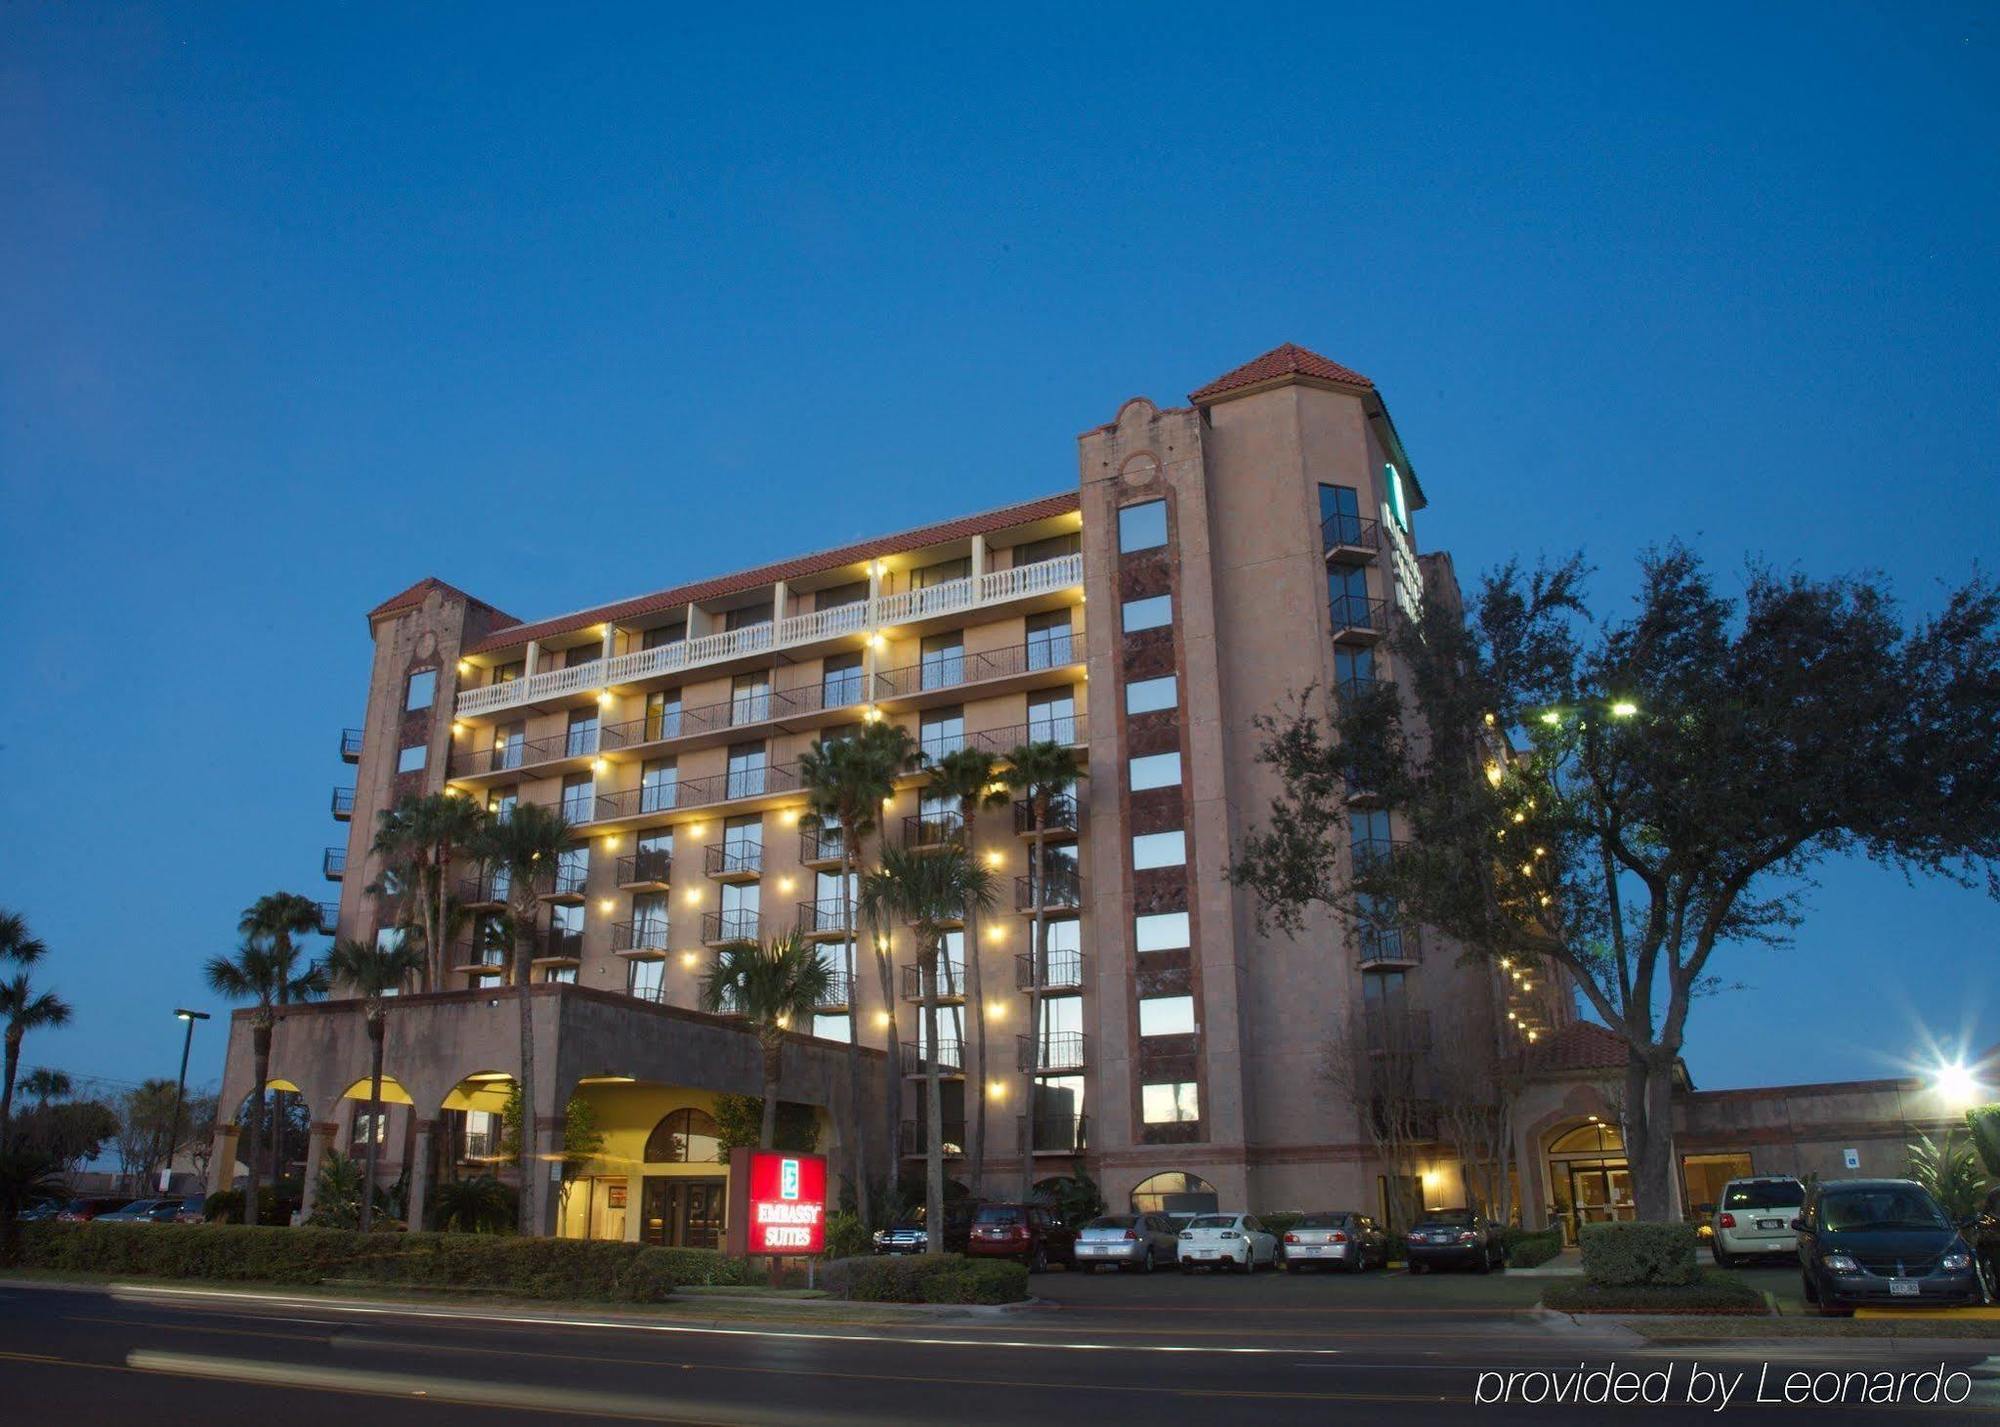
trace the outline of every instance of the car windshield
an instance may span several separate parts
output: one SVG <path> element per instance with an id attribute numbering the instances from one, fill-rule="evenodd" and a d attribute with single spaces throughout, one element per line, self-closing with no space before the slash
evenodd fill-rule
<path id="1" fill-rule="evenodd" d="M 1822 1201 L 1822 1215 L 1826 1228 L 1833 1231 L 1904 1229 L 1931 1230 L 1951 1227 L 1927 1194 L 1915 1187 L 1886 1186 L 1876 1188 L 1849 1190 L 1829 1190 Z"/>
<path id="2" fill-rule="evenodd" d="M 1304 1214 L 1299 1220 L 1296 1227 L 1306 1229 L 1322 1229 L 1341 1228 L 1347 1226 L 1349 1215 L 1342 1213 Z"/>
<path id="3" fill-rule="evenodd" d="M 1084 1227 L 1088 1229 L 1122 1230 L 1133 1226 L 1135 1220 L 1129 1216 L 1104 1216 L 1092 1220 Z"/>
<path id="4" fill-rule="evenodd" d="M 1804 1189 L 1802 1183 L 1792 1180 L 1772 1180 L 1732 1184 L 1726 1188 L 1723 1207 L 1731 1209 L 1795 1208 L 1804 1203 Z"/>
<path id="5" fill-rule="evenodd" d="M 988 1206 L 979 1210 L 974 1222 L 983 1225 L 1016 1225 L 1022 1221 L 1022 1212 L 1017 1206 Z"/>
<path id="6" fill-rule="evenodd" d="M 1202 1215 L 1193 1219 L 1188 1227 L 1196 1229 L 1236 1228 L 1237 1220 L 1236 1216 L 1220 1215 Z"/>
<path id="7" fill-rule="evenodd" d="M 1418 1228 L 1447 1228 L 1456 1229 L 1469 1228 L 1473 1222 L 1469 1215 L 1457 1216 L 1434 1215 L 1427 1217 L 1418 1223 Z"/>

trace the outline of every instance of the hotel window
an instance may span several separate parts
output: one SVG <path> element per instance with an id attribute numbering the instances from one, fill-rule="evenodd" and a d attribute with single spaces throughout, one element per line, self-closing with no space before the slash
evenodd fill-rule
<path id="1" fill-rule="evenodd" d="M 1125 691 L 1125 710 L 1128 716 L 1177 707 L 1177 678 L 1174 674 L 1127 683 Z"/>
<path id="2" fill-rule="evenodd" d="M 665 949 L 667 945 L 669 905 L 667 895 L 662 893 L 637 894 L 632 898 L 633 948 Z"/>
<path id="3" fill-rule="evenodd" d="M 920 686 L 925 690 L 948 687 L 964 682 L 965 674 L 962 632 L 954 632 L 926 637 L 921 643 Z"/>
<path id="4" fill-rule="evenodd" d="M 502 771 L 520 767 L 524 761 L 526 724 L 517 722 L 496 729 L 489 771 Z"/>
<path id="5" fill-rule="evenodd" d="M 1142 1085 L 1142 1121 L 1147 1124 L 1191 1123 L 1199 1120 L 1198 1092 L 1195 1081 Z"/>
<path id="6" fill-rule="evenodd" d="M 1018 568 L 1081 553 L 1081 533 L 1072 532 L 1016 545 L 1012 551 L 1012 568 Z"/>
<path id="7" fill-rule="evenodd" d="M 771 689 L 769 673 L 764 670 L 735 676 L 732 681 L 731 694 L 731 724 L 742 724 L 766 721 L 771 715 Z"/>
<path id="8" fill-rule="evenodd" d="M 599 661 L 602 657 L 602 643 L 572 647 L 564 652 L 564 668 L 574 668 L 583 666 Z"/>
<path id="9" fill-rule="evenodd" d="M 464 1112 L 464 1158 L 468 1160 L 485 1160 L 497 1158 L 500 1154 L 504 1124 L 502 1115 L 495 1112 L 471 1110 Z"/>
<path id="10" fill-rule="evenodd" d="M 546 984 L 577 984 L 577 968 L 572 966 L 554 966 L 546 969 L 543 979 Z"/>
<path id="11" fill-rule="evenodd" d="M 365 1102 L 359 1102 L 353 1115 L 350 1136 L 350 1147 L 365 1146 L 372 1140 L 376 1145 L 387 1144 L 389 1115 L 386 1111 L 378 1121 L 366 1111 Z"/>
<path id="12" fill-rule="evenodd" d="M 762 795 L 765 791 L 768 754 L 765 744 L 760 743 L 734 745 L 729 749 L 727 771 L 727 796 L 733 798 Z"/>
<path id="13" fill-rule="evenodd" d="M 1073 689 L 1063 688 L 1032 695 L 1027 700 L 1027 742 L 1052 742 L 1068 745 L 1079 741 Z"/>
<path id="14" fill-rule="evenodd" d="M 484 913 L 475 918 L 468 964 L 503 969 L 508 965 L 511 955 L 511 940 L 506 916 L 498 913 Z M 491 889 L 494 896 L 503 900 L 508 896 L 509 876 L 505 868 L 498 868 L 493 872 Z M 498 978 L 480 977 L 474 984 L 500 984 Z"/>
<path id="15" fill-rule="evenodd" d="M 669 878 L 675 843 L 675 835 L 671 829 L 646 831 L 636 835 L 634 869 L 641 879 L 665 881 Z"/>
<path id="16" fill-rule="evenodd" d="M 726 631 L 735 631 L 767 625 L 772 622 L 773 611 L 769 603 L 761 606 L 733 609 L 726 612 L 724 616 L 724 627 Z"/>
<path id="17" fill-rule="evenodd" d="M 641 649 L 647 651 L 684 642 L 686 637 L 686 626 L 683 621 L 644 630 L 641 636 Z"/>
<path id="18" fill-rule="evenodd" d="M 1184 831 L 1166 832 L 1136 835 L 1132 838 L 1133 868 L 1139 870 L 1184 865 L 1186 860 Z"/>
<path id="19" fill-rule="evenodd" d="M 1139 1001 L 1139 1035 L 1145 1037 L 1193 1034 L 1196 1030 L 1193 997 L 1188 995 L 1144 998 Z"/>
<path id="20" fill-rule="evenodd" d="M 1128 634 L 1170 625 L 1172 618 L 1171 595 L 1157 595 L 1123 602 L 1121 613 L 1121 629 Z"/>
<path id="21" fill-rule="evenodd" d="M 1163 787 L 1178 786 L 1181 782 L 1181 757 L 1178 751 L 1133 757 L 1129 761 L 1128 787 L 1133 792 Z"/>
<path id="22" fill-rule="evenodd" d="M 401 749 L 398 760 L 398 773 L 407 773 L 419 771 L 425 769 L 427 758 L 427 747 L 423 745 L 414 745 Z"/>
<path id="23" fill-rule="evenodd" d="M 827 657 L 823 663 L 822 684 L 822 706 L 829 709 L 842 707 L 861 701 L 863 687 L 862 656 L 858 653 Z"/>
<path id="24" fill-rule="evenodd" d="M 506 822 L 511 816 L 514 809 L 518 802 L 518 789 L 514 787 L 495 788 L 489 793 L 486 806 L 488 814 L 497 822 Z"/>
<path id="25" fill-rule="evenodd" d="M 724 884 L 721 890 L 721 931 L 724 938 L 754 940 L 759 936 L 760 887 L 757 882 Z"/>
<path id="26" fill-rule="evenodd" d="M 580 843 L 563 849 L 559 855 L 555 877 L 554 889 L 558 894 L 580 895 L 587 888 L 590 860 L 590 846 L 586 843 Z"/>
<path id="27" fill-rule="evenodd" d="M 671 809 L 676 805 L 678 778 L 677 759 L 647 760 L 642 766 L 639 812 L 652 813 Z"/>
<path id="28" fill-rule="evenodd" d="M 1328 571 L 1329 606 L 1333 624 L 1337 628 L 1369 629 L 1378 626 L 1371 604 L 1365 566 L 1337 566 Z"/>
<path id="29" fill-rule="evenodd" d="M 820 870 L 816 873 L 814 898 L 819 914 L 819 926 L 823 929 L 841 929 L 840 920 L 842 915 L 843 877 L 839 871 Z M 851 914 L 859 897 L 859 873 L 846 878 L 847 911 Z"/>
<path id="30" fill-rule="evenodd" d="M 1067 609 L 1028 616 L 1026 623 L 1026 642 L 1027 668 L 1031 671 L 1053 668 L 1071 663 L 1074 659 L 1071 617 Z"/>
<path id="31" fill-rule="evenodd" d="M 731 817 L 725 820 L 723 841 L 728 867 L 755 869 L 761 866 L 762 833 L 763 819 L 758 813 Z"/>
<path id="32" fill-rule="evenodd" d="M 911 578 L 911 588 L 921 590 L 968 578 L 971 566 L 969 557 L 962 557 L 958 559 L 939 562 L 913 570 Z"/>
<path id="33" fill-rule="evenodd" d="M 655 959 L 630 961 L 628 968 L 628 993 L 636 998 L 659 1004 L 663 999 L 664 961 Z"/>
<path id="34" fill-rule="evenodd" d="M 681 690 L 654 691 L 647 696 L 645 718 L 645 736 L 649 741 L 677 737 L 681 731 L 682 701 Z"/>
<path id="35" fill-rule="evenodd" d="M 1329 550 L 1338 545 L 1354 546 L 1361 543 L 1361 519 L 1357 488 L 1337 485 L 1322 484 L 1318 486 L 1319 506 L 1323 548 Z"/>
<path id="36" fill-rule="evenodd" d="M 1363 975 L 1364 1006 L 1370 1015 L 1387 1014 L 1391 1015 L 1400 1014 L 1407 1009 L 1405 973 L 1401 970 L 1369 971 Z"/>
<path id="37" fill-rule="evenodd" d="M 574 710 L 569 714 L 565 752 L 568 757 L 592 755 L 597 752 L 600 721 L 597 707 L 593 705 L 587 708 Z"/>
<path id="38" fill-rule="evenodd" d="M 1373 650 L 1368 648 L 1354 649 L 1343 647 L 1336 649 L 1334 665 L 1335 685 L 1343 697 L 1353 698 L 1372 687 L 1376 679 Z"/>
<path id="39" fill-rule="evenodd" d="M 846 1014 L 835 1012 L 817 1012 L 814 1017 L 811 1034 L 818 1039 L 844 1043 L 850 1039 L 851 1031 L 850 1017 Z"/>
<path id="40" fill-rule="evenodd" d="M 594 774 L 586 773 L 567 775 L 562 782 L 561 806 L 562 816 L 571 823 L 586 823 L 594 820 L 595 806 Z"/>
<path id="41" fill-rule="evenodd" d="M 963 709 L 958 707 L 927 711 L 921 716 L 919 743 L 923 756 L 934 762 L 965 747 Z"/>
<path id="42" fill-rule="evenodd" d="M 1081 922 L 1074 920 L 1050 921 L 1046 927 L 1046 986 L 1064 987 L 1081 986 Z"/>
<path id="43" fill-rule="evenodd" d="M 580 958 L 585 924 L 585 911 L 583 906 L 557 903 L 550 908 L 550 927 L 544 955 L 554 958 Z"/>
<path id="44" fill-rule="evenodd" d="M 1162 499 L 1123 507 L 1118 512 L 1120 553 L 1131 553 L 1162 547 L 1167 544 L 1167 523 L 1166 504 Z"/>
<path id="45" fill-rule="evenodd" d="M 437 671 L 433 669 L 416 672 L 409 676 L 406 688 L 405 711 L 416 711 L 432 707 L 434 701 L 437 677 Z"/>
<path id="46" fill-rule="evenodd" d="M 524 676 L 525 662 L 519 660 L 493 666 L 488 684 L 499 685 L 515 681 Z"/>
<path id="47" fill-rule="evenodd" d="M 814 596 L 814 610 L 821 611 L 844 607 L 865 602 L 868 597 L 869 581 L 862 580 L 828 588 L 820 591 Z"/>
<path id="48" fill-rule="evenodd" d="M 1387 858 L 1393 847 L 1390 818 L 1386 810 L 1350 811 L 1350 841 L 1353 862 L 1357 871 L 1367 869 L 1378 859 Z"/>

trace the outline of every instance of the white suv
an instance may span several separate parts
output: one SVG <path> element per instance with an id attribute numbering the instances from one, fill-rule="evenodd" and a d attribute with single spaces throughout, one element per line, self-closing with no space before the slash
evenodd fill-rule
<path id="1" fill-rule="evenodd" d="M 1727 1269 L 1737 1258 L 1794 1253 L 1797 1240 L 1791 1222 L 1802 1213 L 1805 1196 L 1803 1182 L 1791 1176 L 1761 1176 L 1730 1180 L 1724 1187 L 1714 1215 L 1712 1249 L 1716 1264 Z"/>

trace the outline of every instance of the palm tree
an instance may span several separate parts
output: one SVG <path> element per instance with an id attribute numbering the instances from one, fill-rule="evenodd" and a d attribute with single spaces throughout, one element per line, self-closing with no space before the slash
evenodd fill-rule
<path id="1" fill-rule="evenodd" d="M 774 1148 L 784 1033 L 794 1024 L 808 1024 L 827 994 L 832 974 L 819 958 L 817 949 L 793 933 L 762 944 L 749 940 L 722 945 L 700 988 L 700 1004 L 708 1012 L 740 1015 L 752 1025 L 762 1048 L 763 1098 L 760 1144 L 763 1149 Z"/>
<path id="2" fill-rule="evenodd" d="M 28 971 L 22 970 L 7 981 L 0 981 L 0 1020 L 4 1020 L 4 1078 L 0 1078 L 0 1150 L 10 1143 L 11 1109 L 21 1045 L 27 1031 L 62 1026 L 71 1019 L 71 1007 L 52 992 L 36 992 L 32 989 Z"/>
<path id="3" fill-rule="evenodd" d="M 1032 1193 L 1037 1073 L 1040 1063 L 1043 989 L 1047 979 L 1047 837 L 1050 806 L 1085 775 L 1073 749 L 1064 743 L 1045 740 L 1019 745 L 1008 754 L 1004 782 L 1028 801 L 1033 820 L 1030 884 L 1033 897 L 1028 1020 L 1030 1044 L 1023 1066 L 1023 1133 L 1020 1138 L 1020 1194 L 1025 1201 Z"/>
<path id="4" fill-rule="evenodd" d="M 485 821 L 476 846 L 486 861 L 508 868 L 510 915 L 514 944 L 512 976 L 519 1016 L 519 1084 L 527 1127 L 534 1122 L 536 1064 L 534 1048 L 530 976 L 537 930 L 540 889 L 545 883 L 551 885 L 563 853 L 576 841 L 576 829 L 557 809 L 539 804 L 519 803 L 507 818 Z M 530 1127 L 520 1136 L 518 1229 L 524 1236 L 539 1232 L 535 1205 L 540 1193 L 538 1178 L 533 1172 L 535 1135 Z"/>
<path id="5" fill-rule="evenodd" d="M 939 957 L 950 926 L 964 922 L 975 908 L 990 907 L 994 899 L 994 876 L 988 869 L 978 866 L 964 846 L 954 843 L 933 851 L 885 847 L 880 868 L 865 879 L 862 889 L 862 906 L 879 925 L 899 917 L 913 925 L 922 985 L 926 1106 L 926 1193 L 927 1253 L 943 1254 L 943 1162 L 939 1040 L 937 1005 Z"/>
<path id="6" fill-rule="evenodd" d="M 811 829 L 837 831 L 841 841 L 844 965 L 849 991 L 848 1061 L 851 1162 L 859 1211 L 863 1224 L 873 1223 L 861 1120 L 860 1069 L 860 1006 L 856 928 L 851 892 L 856 880 L 864 838 L 879 826 L 883 807 L 893 797 L 897 775 L 916 765 L 918 753 L 906 729 L 876 722 L 852 737 L 817 740 L 799 759 L 799 777 L 808 799 L 808 813 L 801 823 Z M 892 1054 L 888 1060 L 886 1101 L 890 1123 L 888 1175 L 893 1184 L 899 1111 L 899 1073 Z M 883 1010 L 893 1013 L 885 972 Z"/>
<path id="7" fill-rule="evenodd" d="M 985 1007 L 980 960 L 978 907 L 967 908 L 964 940 L 967 997 L 971 1005 L 972 1065 L 968 1068 L 967 1083 L 976 1088 L 973 1104 L 968 1106 L 967 1145 L 967 1183 L 975 1198 L 982 1193 L 986 1134 L 988 1067 Z M 980 810 L 1007 806 L 1009 799 L 1005 784 L 997 778 L 995 757 L 981 749 L 968 746 L 945 755 L 933 765 L 931 789 L 934 794 L 958 800 L 964 847 L 977 858 L 977 817 Z"/>
<path id="8" fill-rule="evenodd" d="M 451 899 L 452 865 L 459 854 L 480 845 L 486 815 L 476 800 L 441 792 L 423 796 L 407 795 L 382 814 L 374 848 L 402 884 L 405 895 L 414 895 L 423 942 L 422 990 L 434 990 L 443 986 Z"/>
<path id="9" fill-rule="evenodd" d="M 332 979 L 353 989 L 363 1000 L 371 1056 L 369 1133 L 359 1227 L 364 1231 L 371 1230 L 380 1151 L 384 1047 L 388 999 L 423 971 L 423 956 L 399 938 L 389 942 L 372 944 L 354 939 L 339 939 L 329 954 L 325 968 Z"/>
<path id="10" fill-rule="evenodd" d="M 324 987 L 324 973 L 316 963 L 301 973 L 295 969 L 296 953 L 254 936 L 246 936 L 234 957 L 212 956 L 203 971 L 210 990 L 233 1001 L 253 1001 L 253 1087 L 246 1148 L 243 1158 L 247 1168 L 243 1222 L 247 1225 L 258 1222 L 259 1158 L 263 1131 L 265 1089 L 268 1081 L 271 1040 L 278 1007 L 295 1000 L 306 1000 Z"/>
<path id="11" fill-rule="evenodd" d="M 66 1072 L 48 1068 L 36 1068 L 22 1078 L 18 1087 L 22 1092 L 34 1097 L 38 1109 L 46 1109 L 53 1100 L 69 1098 L 74 1092 L 74 1082 Z"/>
<path id="12" fill-rule="evenodd" d="M 319 936 L 321 927 L 319 903 L 301 894 L 281 891 L 264 895 L 241 913 L 238 930 L 242 935 L 263 940 L 272 947 L 285 970 L 279 979 L 280 1007 L 290 999 L 289 988 L 293 980 L 291 970 L 301 951 L 294 937 Z M 271 1179 L 274 1186 L 282 1177 L 282 1136 L 274 1132 L 271 1138 Z"/>
<path id="13" fill-rule="evenodd" d="M 22 914 L 12 911 L 0 910 L 0 962 L 11 961 L 23 966 L 31 965 L 46 955 L 46 944 L 32 935 Z"/>

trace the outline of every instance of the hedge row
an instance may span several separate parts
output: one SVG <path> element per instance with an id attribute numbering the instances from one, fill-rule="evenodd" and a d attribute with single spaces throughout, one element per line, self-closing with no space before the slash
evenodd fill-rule
<path id="1" fill-rule="evenodd" d="M 1666 1286 L 1692 1285 L 1702 1281 L 1697 1257 L 1698 1235 L 1696 1226 L 1683 1222 L 1617 1222 L 1583 1226 L 1579 1236 L 1583 1274 L 1589 1284 L 1603 1288 L 1655 1285 Z"/>
<path id="2" fill-rule="evenodd" d="M 275 1230 L 237 1225 L 161 1226 L 92 1223 L 24 1225 L 22 1266 L 41 1269 L 161 1278 L 313 1284 L 339 1280 L 427 1288 L 475 1289 L 536 1298 L 650 1302 L 666 1298 L 678 1285 L 738 1285 L 751 1280 L 747 1265 L 710 1251 L 653 1247 L 634 1243 L 440 1233 L 376 1234 L 317 1228 Z"/>
<path id="3" fill-rule="evenodd" d="M 866 1256 L 834 1260 L 821 1266 L 817 1281 L 832 1296 L 856 1301 L 947 1304 L 998 1304 L 1024 1301 L 1028 1296 L 1028 1274 L 1024 1265 L 1006 1261 L 968 1258 L 955 1254 Z"/>
<path id="4" fill-rule="evenodd" d="M 1518 1228 L 1508 1228 L 1502 1235 L 1508 1266 L 1519 1268 L 1532 1268 L 1547 1262 L 1559 1254 L 1564 1246 L 1560 1230 L 1531 1231 Z"/>
<path id="5" fill-rule="evenodd" d="M 1541 1300 L 1548 1309 L 1566 1312 L 1643 1313 L 1684 1313 L 1760 1315 L 1769 1311 L 1763 1295 L 1736 1275 L 1710 1269 L 1694 1282 L 1683 1284 L 1638 1284 L 1611 1286 L 1564 1278 L 1553 1279 Z"/>

